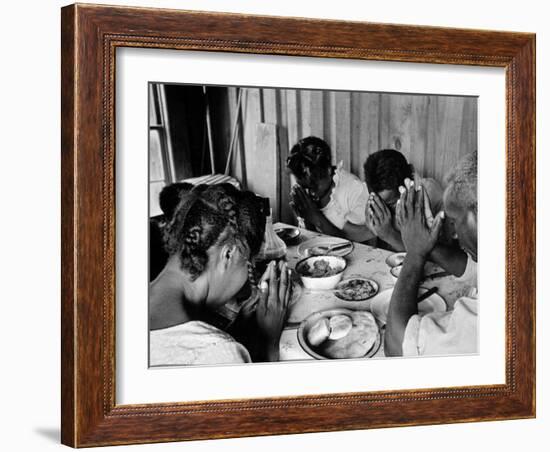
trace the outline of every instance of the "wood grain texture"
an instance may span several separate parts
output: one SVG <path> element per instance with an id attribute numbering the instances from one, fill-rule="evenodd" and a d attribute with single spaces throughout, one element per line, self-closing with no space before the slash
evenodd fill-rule
<path id="1" fill-rule="evenodd" d="M 530 34 L 282 18 L 82 5 L 63 8 L 62 21 L 62 443 L 75 447 L 321 431 L 534 417 L 535 411 L 535 36 Z M 506 283 L 506 385 L 487 386 L 205 402 L 118 406 L 115 402 L 115 264 L 114 83 L 115 49 L 121 46 L 220 51 L 493 66 L 506 67 L 507 142 Z M 304 27 L 314 31 L 303 34 Z"/>
<path id="2" fill-rule="evenodd" d="M 260 95 L 249 97 L 257 114 L 247 116 L 248 120 L 243 123 L 245 134 L 249 139 L 245 141 L 246 155 L 253 157 L 247 164 L 249 168 L 248 185 L 252 187 L 258 174 L 253 168 L 257 152 L 253 147 L 256 141 L 252 139 L 262 118 L 267 122 L 277 125 L 291 148 L 299 139 L 312 135 L 325 139 L 331 148 L 334 164 L 342 162 L 345 169 L 363 179 L 363 165 L 370 154 L 384 148 L 394 148 L 401 151 L 421 176 L 435 178 L 443 185 L 445 175 L 463 155 L 477 149 L 477 99 L 473 97 L 392 94 L 380 93 L 306 90 L 259 88 Z M 291 209 L 287 202 L 282 202 L 280 211 L 274 210 L 275 219 L 292 217 Z M 290 176 L 285 170 L 275 176 L 282 187 L 290 187 Z M 227 123 L 214 121 L 214 136 L 223 136 Z M 281 111 L 285 112 L 286 126 L 282 122 Z M 232 174 L 239 178 L 239 172 L 236 166 Z M 281 158 L 281 168 L 285 169 L 285 161 Z M 225 106 L 218 103 L 217 109 L 223 110 Z M 229 147 L 229 139 L 222 148 Z M 285 153 L 289 150 L 281 148 L 281 152 Z M 229 87 L 227 91 L 236 89 Z"/>

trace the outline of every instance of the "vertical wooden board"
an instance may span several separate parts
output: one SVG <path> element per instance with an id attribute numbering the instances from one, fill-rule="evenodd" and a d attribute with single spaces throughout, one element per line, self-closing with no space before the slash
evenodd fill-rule
<path id="1" fill-rule="evenodd" d="M 336 92 L 334 100 L 335 104 L 334 113 L 335 111 L 335 126 L 336 128 L 334 137 L 335 143 L 333 150 L 334 153 L 337 157 L 336 162 L 343 161 L 343 168 L 350 172 L 351 166 L 351 92 Z"/>
<path id="2" fill-rule="evenodd" d="M 411 138 L 410 134 L 413 111 L 413 96 L 407 95 L 398 95 L 390 94 L 389 111 L 389 115 L 388 134 L 386 138 L 386 147 L 398 150 L 409 160 L 411 150 Z"/>
<path id="3" fill-rule="evenodd" d="M 289 146 L 291 147 L 301 138 L 301 134 L 299 124 L 299 95 L 297 90 L 285 90 L 286 98 L 287 127 L 288 133 L 288 138 Z"/>
<path id="4" fill-rule="evenodd" d="M 276 215 L 279 211 L 279 156 L 277 146 L 277 127 L 275 124 L 257 123 L 255 129 L 255 152 L 249 157 L 247 167 L 249 183 L 249 189 L 253 191 L 261 196 L 270 198 L 272 210 Z"/>
<path id="5" fill-rule="evenodd" d="M 335 108 L 335 92 L 331 91 L 323 91 L 323 123 L 324 135 L 323 139 L 327 142 L 333 151 L 333 164 L 336 164 L 338 162 L 336 154 L 334 151 L 336 146 L 336 142 L 335 138 L 336 132 L 336 126 L 334 110 Z"/>
<path id="6" fill-rule="evenodd" d="M 425 162 L 427 149 L 428 135 L 428 129 L 429 105 L 430 101 L 429 96 L 412 96 L 411 101 L 412 110 L 409 125 L 409 130 L 407 131 L 409 138 L 410 147 L 408 161 L 413 165 L 415 169 L 421 176 L 425 176 Z"/>
<path id="7" fill-rule="evenodd" d="M 380 148 L 390 148 L 400 151 L 422 176 L 426 170 L 425 164 L 428 141 L 428 135 L 429 97 L 420 95 L 383 94 L 382 99 L 380 125 Z"/>
<path id="8" fill-rule="evenodd" d="M 437 101 L 438 105 L 436 146 L 435 150 L 437 154 L 434 156 L 435 166 L 434 178 L 439 181 L 443 181 L 446 173 L 455 165 L 459 158 L 461 143 L 462 119 L 464 104 L 464 98 L 438 96 Z"/>
<path id="9" fill-rule="evenodd" d="M 351 134 L 351 171 L 361 179 L 364 180 L 363 165 L 368 155 L 379 150 L 379 112 L 380 94 L 376 93 L 352 93 L 351 112 L 352 129 Z"/>
<path id="10" fill-rule="evenodd" d="M 229 174 L 238 179 L 241 183 L 245 183 L 243 174 L 244 176 L 243 168 L 244 162 L 240 155 L 243 153 L 242 144 L 240 137 L 242 131 L 240 122 L 238 120 L 233 152 L 231 160 Z M 229 112 L 229 120 L 232 128 L 236 118 L 240 113 L 237 109 L 238 90 L 234 87 L 229 87 L 227 99 Z"/>
<path id="11" fill-rule="evenodd" d="M 318 90 L 314 90 L 316 91 L 311 91 L 310 98 L 310 135 L 316 136 L 320 138 L 325 139 L 324 123 L 323 92 Z"/>
<path id="12" fill-rule="evenodd" d="M 438 149 L 438 124 L 437 119 L 439 115 L 439 109 L 438 96 L 429 96 L 428 110 L 427 139 L 426 153 L 424 159 L 423 176 L 426 177 L 436 178 L 435 174 L 436 172 L 436 161 Z M 438 180 L 442 183 L 444 181 Z"/>
<path id="13" fill-rule="evenodd" d="M 390 128 L 390 109 L 391 95 L 383 93 L 380 95 L 379 108 L 379 149 L 386 149 L 392 147 L 391 141 Z"/>
<path id="14" fill-rule="evenodd" d="M 278 116 L 277 107 L 278 109 L 277 100 L 277 96 L 276 89 L 264 88 L 266 89 L 261 89 L 261 94 L 263 98 L 263 117 L 265 123 L 278 124 Z"/>
<path id="15" fill-rule="evenodd" d="M 286 160 L 288 156 L 289 150 L 288 135 L 286 129 L 279 127 L 277 129 L 279 165 L 279 205 L 278 220 L 291 224 L 295 221 L 295 216 L 289 204 L 290 200 L 290 190 L 292 183 L 290 172 L 286 169 Z"/>
<path id="16" fill-rule="evenodd" d="M 460 158 L 477 149 L 478 145 L 477 111 L 478 101 L 478 97 L 468 97 L 464 99 L 464 105 L 462 119 L 461 138 L 459 154 L 459 158 Z"/>
<path id="17" fill-rule="evenodd" d="M 300 126 L 299 128 L 300 132 L 300 139 L 308 136 L 312 135 L 312 130 L 311 97 L 311 90 L 299 90 L 299 97 L 300 107 L 299 109 L 300 115 L 298 119 Z"/>
<path id="18" fill-rule="evenodd" d="M 244 152 L 246 176 L 246 184 L 250 187 L 253 182 L 253 177 L 251 176 L 252 164 L 255 160 L 256 128 L 257 124 L 261 122 L 260 99 L 260 90 L 255 88 L 243 88 L 243 105 L 242 109 L 244 144 Z"/>
<path id="19" fill-rule="evenodd" d="M 288 115 L 286 105 L 287 95 L 286 90 L 278 89 L 276 92 L 276 98 L 278 107 L 277 112 L 278 135 L 280 186 L 279 190 L 280 194 L 280 205 L 279 220 L 284 222 L 291 223 L 294 217 L 291 209 L 289 205 L 289 196 L 291 184 L 290 175 L 286 167 L 286 160 L 288 156 L 290 148 L 294 143 L 289 142 L 288 121 Z"/>

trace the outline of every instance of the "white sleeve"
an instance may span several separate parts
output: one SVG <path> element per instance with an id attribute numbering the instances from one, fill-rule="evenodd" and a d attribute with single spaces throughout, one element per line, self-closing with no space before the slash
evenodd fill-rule
<path id="1" fill-rule="evenodd" d="M 402 347 L 403 356 L 417 356 L 420 354 L 419 347 L 419 336 L 421 319 L 419 315 L 413 315 L 409 320 L 406 327 L 403 340 Z"/>
<path id="2" fill-rule="evenodd" d="M 359 225 L 364 225 L 366 222 L 365 213 L 365 209 L 368 201 L 369 193 L 365 183 L 361 182 L 357 177 L 351 176 L 346 186 L 346 209 L 345 220 L 348 222 Z"/>

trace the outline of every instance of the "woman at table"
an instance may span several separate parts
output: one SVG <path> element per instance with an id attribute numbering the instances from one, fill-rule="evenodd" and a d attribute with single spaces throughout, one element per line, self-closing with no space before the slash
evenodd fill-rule
<path id="1" fill-rule="evenodd" d="M 239 203 L 247 196 L 228 184 L 210 186 L 200 185 L 183 195 L 164 231 L 165 245 L 170 257 L 163 271 L 150 285 L 149 317 L 150 333 L 150 365 L 212 364 L 251 362 L 251 357 L 247 349 L 228 334 L 205 321 L 210 311 L 223 305 L 237 293 L 247 280 L 251 252 L 257 251 L 258 245 L 252 243 L 250 226 L 252 222 L 250 215 L 259 215 L 258 211 L 252 212 L 248 209 L 239 209 Z M 260 292 L 254 312 L 256 322 L 261 335 L 263 347 L 262 361 L 277 361 L 279 357 L 279 343 L 291 291 L 286 264 L 277 266 L 272 263 L 268 267 L 260 285 Z"/>
<path id="2" fill-rule="evenodd" d="M 429 226 L 433 225 L 434 215 L 443 210 L 443 191 L 439 183 L 433 179 L 420 177 L 413 167 L 400 152 L 392 149 L 384 149 L 371 154 L 366 160 L 364 166 L 364 174 L 369 193 L 365 215 L 367 227 L 378 239 L 378 246 L 395 251 L 405 251 L 405 247 L 402 239 L 396 206 L 400 196 L 400 189 L 404 190 L 403 184 L 407 188 L 412 184 L 417 187 L 422 187 L 424 211 L 424 215 Z M 447 222 L 438 237 L 437 244 L 431 251 L 430 259 L 438 264 L 446 270 L 456 276 L 464 275 L 466 269 L 467 255 L 457 245 L 453 237 L 454 233 L 451 222 Z"/>
<path id="3" fill-rule="evenodd" d="M 287 159 L 287 167 L 295 177 L 297 183 L 293 188 L 291 194 L 291 205 L 297 216 L 303 219 L 307 228 L 329 235 L 340 237 L 359 242 L 364 242 L 374 237 L 373 233 L 365 227 L 365 208 L 368 198 L 367 187 L 354 175 L 343 169 L 342 162 L 336 166 L 332 165 L 331 149 L 325 141 L 317 137 L 311 136 L 300 140 L 293 146 Z"/>
<path id="4" fill-rule="evenodd" d="M 404 263 L 390 300 L 385 337 L 385 352 L 386 356 L 417 355 L 443 355 L 476 353 L 478 349 L 478 311 L 476 267 L 477 257 L 477 153 L 474 152 L 463 159 L 448 177 L 449 182 L 444 194 L 444 213 L 439 213 L 431 226 L 428 225 L 424 213 L 424 187 L 411 185 L 401 190 L 398 212 L 403 242 L 407 251 Z M 425 262 L 437 241 L 444 220 L 453 220 L 460 245 L 468 254 L 468 269 L 475 276 L 469 281 L 475 285 L 470 288 L 469 294 L 457 300 L 452 311 L 431 313 L 421 317 L 418 313 L 417 297 Z"/>

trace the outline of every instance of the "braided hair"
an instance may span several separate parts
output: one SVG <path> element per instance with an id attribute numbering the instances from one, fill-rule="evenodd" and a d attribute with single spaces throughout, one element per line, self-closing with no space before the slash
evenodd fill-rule
<path id="1" fill-rule="evenodd" d="M 211 186 L 203 185 L 198 185 L 188 192 L 182 195 L 180 201 L 174 211 L 172 217 L 166 224 L 163 230 L 165 249 L 170 256 L 177 255 L 182 269 L 187 270 L 193 279 L 199 276 L 205 269 L 208 263 L 208 250 L 213 246 L 236 242 L 238 230 L 236 201 L 228 186 L 216 185 Z"/>
<path id="2" fill-rule="evenodd" d="M 384 149 L 371 154 L 364 163 L 364 171 L 365 179 L 369 191 L 377 193 L 384 190 L 397 190 L 400 185 L 403 185 L 405 177 L 412 179 L 413 175 L 413 168 L 407 161 L 403 154 L 396 150 L 392 149 Z"/>
<path id="3" fill-rule="evenodd" d="M 287 162 L 287 168 L 299 179 L 303 179 L 309 175 L 316 177 L 326 173 L 328 169 L 332 168 L 332 163 L 331 150 L 328 144 L 320 138 L 314 136 L 310 136 L 300 140 L 291 148 Z"/>
<path id="4" fill-rule="evenodd" d="M 237 193 L 238 211 L 238 221 L 240 230 L 247 242 L 251 256 L 255 256 L 259 251 L 264 239 L 265 232 L 266 218 L 269 213 L 265 207 L 264 199 L 249 191 L 240 191 Z"/>
<path id="5" fill-rule="evenodd" d="M 164 227 L 163 232 L 166 252 L 171 256 L 177 255 L 182 269 L 190 273 L 192 279 L 196 279 L 206 269 L 208 262 L 208 251 L 212 246 L 230 244 L 235 244 L 244 256 L 260 247 L 263 236 L 263 228 L 260 232 L 261 227 L 265 228 L 265 215 L 263 219 L 263 226 L 259 227 L 262 221 L 258 212 L 262 210 L 260 204 L 252 201 L 254 194 L 240 191 L 230 184 L 220 184 L 216 185 L 198 185 L 191 190 L 183 194 L 171 217 Z"/>
<path id="6" fill-rule="evenodd" d="M 178 205 L 181 197 L 193 189 L 193 184 L 183 182 L 173 183 L 174 184 L 167 185 L 162 189 L 159 195 L 159 204 L 162 211 L 165 217 L 165 220 L 168 221 L 172 216 L 174 211 Z"/>

